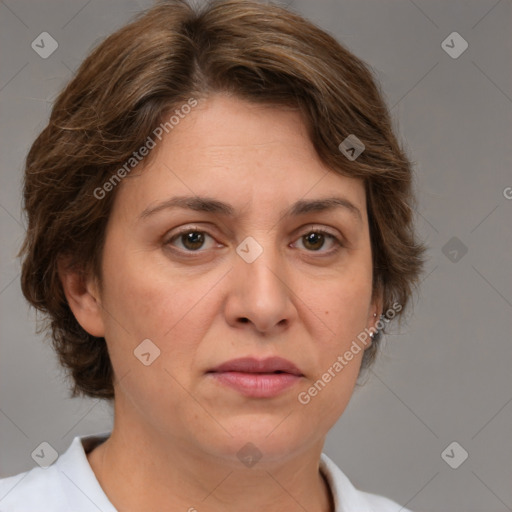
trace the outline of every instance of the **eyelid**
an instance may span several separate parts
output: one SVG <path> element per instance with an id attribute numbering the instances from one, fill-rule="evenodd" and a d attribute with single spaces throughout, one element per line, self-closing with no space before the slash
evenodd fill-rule
<path id="1" fill-rule="evenodd" d="M 309 224 L 305 226 L 298 229 L 297 232 L 305 234 L 312 232 L 319 232 L 330 235 L 337 239 L 341 238 L 340 234 L 329 228 L 323 225 L 313 224 Z"/>

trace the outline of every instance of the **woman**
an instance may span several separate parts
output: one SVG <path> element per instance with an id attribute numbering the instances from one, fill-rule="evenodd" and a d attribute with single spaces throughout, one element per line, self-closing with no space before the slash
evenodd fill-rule
<path id="1" fill-rule="evenodd" d="M 213 2 L 196 12 L 182 0 L 160 3 L 111 36 L 92 52 L 56 101 L 49 121 L 27 156 L 24 197 L 29 226 L 21 254 L 23 258 L 22 289 L 28 301 L 48 316 L 55 349 L 73 379 L 73 394 L 109 400 L 115 410 L 113 432 L 75 438 L 68 451 L 50 465 L 0 481 L 0 509 L 11 511 L 157 511 L 295 510 L 361 512 L 407 510 L 388 499 L 356 489 L 322 450 L 326 434 L 345 410 L 360 372 L 373 362 L 383 327 L 393 317 L 402 315 L 421 268 L 423 247 L 415 239 L 412 224 L 411 166 L 395 138 L 384 102 L 368 68 L 327 34 L 299 16 L 276 6 L 237 0 Z"/>

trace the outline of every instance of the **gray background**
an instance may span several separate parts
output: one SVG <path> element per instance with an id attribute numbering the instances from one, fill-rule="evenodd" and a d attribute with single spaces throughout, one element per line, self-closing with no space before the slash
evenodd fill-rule
<path id="1" fill-rule="evenodd" d="M 416 166 L 419 195 L 418 228 L 429 248 L 427 269 L 408 325 L 388 337 L 380 359 L 363 387 L 358 388 L 346 412 L 329 435 L 325 450 L 360 488 L 388 496 L 415 511 L 496 512 L 512 510 L 512 396 L 510 324 L 512 309 L 512 274 L 510 270 L 512 238 L 512 188 L 512 92 L 512 4 L 510 0 L 451 1 L 403 0 L 295 0 L 291 6 L 331 33 L 375 70 L 393 115 L 399 135 Z M 22 162 L 31 143 L 47 121 L 52 101 L 94 44 L 121 26 L 151 1 L 0 0 L 1 75 L 0 80 L 1 135 L 0 244 L 0 300 L 1 330 L 0 387 L 0 477 L 15 474 L 35 466 L 30 454 L 44 440 L 63 453 L 75 436 L 111 429 L 111 411 L 101 401 L 69 399 L 66 381 L 47 342 L 34 333 L 34 316 L 22 298 L 19 282 L 19 263 L 15 258 L 24 230 L 20 214 Z M 440 45 L 453 30 L 461 34 L 470 46 L 457 60 L 449 56 Z M 48 59 L 40 58 L 30 44 L 43 31 L 49 32 L 60 45 Z M 470 455 L 458 469 L 453 469 L 440 457 L 444 449 L 456 440 Z M 463 245 L 468 251 L 461 259 Z"/>

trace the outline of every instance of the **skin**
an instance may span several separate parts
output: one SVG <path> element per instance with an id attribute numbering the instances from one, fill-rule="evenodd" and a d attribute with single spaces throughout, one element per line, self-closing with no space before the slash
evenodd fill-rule
<path id="1" fill-rule="evenodd" d="M 159 144 L 151 164 L 121 181 L 107 229 L 103 263 L 103 285 L 101 289 L 93 275 L 86 279 L 60 266 L 60 275 L 72 311 L 84 329 L 95 336 L 105 337 L 115 373 L 114 425 L 111 438 L 88 454 L 89 464 L 114 507 L 124 511 L 190 510 L 205 511 L 333 511 L 330 490 L 319 472 L 319 460 L 327 433 L 342 414 L 353 392 L 363 354 L 362 350 L 306 406 L 298 402 L 298 393 L 308 390 L 347 349 L 360 332 L 374 325 L 380 313 L 380 301 L 372 298 L 372 261 L 365 193 L 362 181 L 334 173 L 319 160 L 297 111 L 258 105 L 219 93 L 198 104 Z M 304 375 L 293 387 L 272 398 L 249 398 L 217 381 L 205 372 L 225 361 L 244 356 L 263 358 L 276 355 L 291 360 Z M 164 210 L 139 220 L 142 211 L 170 198 L 184 195 L 206 196 L 231 204 L 236 213 L 228 215 L 177 208 Z M 296 201 L 333 197 L 342 197 L 358 209 L 360 216 L 343 207 L 291 217 L 281 213 Z M 253 263 L 246 263 L 235 250 L 247 236 L 252 236 L 264 250 Z M 142 340 L 149 339 L 162 351 L 150 366 L 143 365 L 133 352 Z M 251 469 L 242 464 L 236 453 L 250 441 L 264 455 Z M 180 227 L 204 233 L 204 245 L 174 236 Z M 328 236 L 309 241 L 313 229 L 325 229 L 338 238 L 342 246 Z"/>

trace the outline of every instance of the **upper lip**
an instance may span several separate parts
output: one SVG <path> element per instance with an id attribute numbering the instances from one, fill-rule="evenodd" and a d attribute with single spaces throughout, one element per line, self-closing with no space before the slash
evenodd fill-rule
<path id="1" fill-rule="evenodd" d="M 283 372 L 292 374 L 302 376 L 302 372 L 290 361 L 280 357 L 271 357 L 264 359 L 259 359 L 252 357 L 243 357 L 225 362 L 208 371 L 211 372 L 227 372 L 264 373 Z"/>

